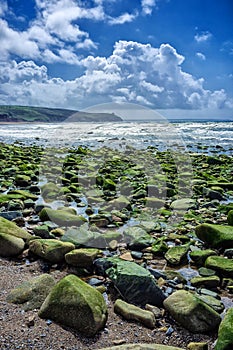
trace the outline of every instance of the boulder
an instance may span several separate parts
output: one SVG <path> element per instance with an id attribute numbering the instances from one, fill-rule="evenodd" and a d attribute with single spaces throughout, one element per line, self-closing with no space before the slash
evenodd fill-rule
<path id="1" fill-rule="evenodd" d="M 6 300 L 10 303 L 21 304 L 25 311 L 32 310 L 40 307 L 49 293 L 51 289 L 55 284 L 54 278 L 48 274 L 43 274 L 33 278 L 21 284 L 11 291 L 8 295 Z"/>
<path id="2" fill-rule="evenodd" d="M 80 267 L 89 267 L 93 265 L 93 262 L 96 258 L 100 252 L 101 251 L 95 248 L 81 248 L 79 249 L 75 249 L 66 254 L 65 257 L 66 262 L 70 265 Z"/>
<path id="3" fill-rule="evenodd" d="M 2 233 L 0 231 L 0 256 L 5 257 L 11 257 L 16 256 L 22 253 L 24 249 L 25 245 L 25 243 L 23 239 L 8 234 Z"/>
<path id="4" fill-rule="evenodd" d="M 197 226 L 195 232 L 196 230 L 196 233 L 197 237 L 206 243 L 210 246 L 214 248 L 229 248 L 233 247 L 233 228 L 232 226 L 228 226 L 212 224 L 206 224 L 206 223 Z"/>
<path id="5" fill-rule="evenodd" d="M 155 328 L 156 323 L 154 314 L 150 311 L 142 309 L 132 304 L 127 303 L 121 299 L 117 299 L 114 305 L 114 312 L 122 316 L 123 316 L 124 319 L 137 321 L 149 328 Z"/>
<path id="6" fill-rule="evenodd" d="M 58 263 L 63 261 L 65 254 L 75 249 L 75 247 L 72 243 L 66 242 L 62 242 L 58 240 L 54 239 L 34 239 L 29 242 L 29 251 L 38 256 L 42 258 L 47 260 L 52 263 Z"/>
<path id="7" fill-rule="evenodd" d="M 209 257 L 208 257 L 205 263 L 205 266 L 214 270 L 219 274 L 224 277 L 233 277 L 233 260 L 224 257 L 218 256 L 211 256 Z"/>
<path id="8" fill-rule="evenodd" d="M 175 320 L 185 328 L 194 333 L 205 333 L 213 330 L 218 327 L 221 321 L 221 318 L 219 314 L 193 294 L 184 290 L 180 290 L 175 292 L 167 298 L 164 302 L 164 306 Z"/>
<path id="9" fill-rule="evenodd" d="M 83 224 L 86 220 L 84 217 L 74 214 L 69 211 L 65 210 L 56 210 L 49 208 L 43 208 L 39 214 L 41 221 L 45 221 L 49 220 L 61 226 L 79 226 Z"/>
<path id="10" fill-rule="evenodd" d="M 94 288 L 90 286 L 75 275 L 68 275 L 62 279 L 54 286 L 42 305 L 39 311 L 39 317 L 52 320 L 64 326 L 70 327 L 83 333 L 87 336 L 93 336 L 106 325 L 107 317 L 107 307 L 102 294 Z"/>
<path id="11" fill-rule="evenodd" d="M 114 284 L 116 288 L 127 302 L 138 305 L 143 306 L 147 304 L 151 304 L 160 307 L 162 306 L 163 301 L 165 298 L 164 294 L 160 288 L 157 284 L 155 279 L 150 273 L 150 272 L 141 266 L 135 263 L 130 261 L 126 261 L 118 258 L 109 258 L 105 259 L 106 263 L 106 272 L 107 276 L 111 279 Z"/>
<path id="12" fill-rule="evenodd" d="M 218 337 L 217 342 L 215 346 L 214 350 L 229 350 L 233 348 L 233 308 L 231 308 L 227 310 L 227 311 L 224 318 L 221 323 L 218 332 Z"/>
<path id="13" fill-rule="evenodd" d="M 33 236 L 30 234 L 25 230 L 17 226 L 15 223 L 8 220 L 2 217 L 0 217 L 0 232 L 6 234 L 11 235 L 16 237 L 21 238 L 25 240 L 29 239 Z"/>

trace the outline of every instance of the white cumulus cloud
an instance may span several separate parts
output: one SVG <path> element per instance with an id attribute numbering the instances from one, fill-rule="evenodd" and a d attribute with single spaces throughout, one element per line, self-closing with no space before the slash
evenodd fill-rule
<path id="1" fill-rule="evenodd" d="M 154 47 L 149 44 L 144 44 L 132 41 L 120 41 L 115 43 L 112 53 L 106 57 L 90 55 L 78 61 L 81 74 L 72 80 L 64 80 L 60 78 L 51 78 L 45 65 L 36 65 L 32 60 L 19 62 L 13 61 L 0 64 L 1 87 L 0 92 L 0 103 L 17 104 L 23 104 L 80 109 L 96 104 L 108 102 L 126 102 L 139 103 L 157 109 L 181 109 L 230 108 L 233 103 L 223 89 L 211 91 L 204 88 L 205 79 L 196 77 L 184 71 L 182 67 L 185 57 L 177 52 L 175 48 L 168 44 L 163 44 L 159 47 Z M 56 58 L 51 56 L 54 54 L 50 51 L 45 51 L 48 59 L 54 60 L 60 58 L 66 60 L 75 61 L 76 57 L 73 53 L 65 49 L 60 49 Z"/>

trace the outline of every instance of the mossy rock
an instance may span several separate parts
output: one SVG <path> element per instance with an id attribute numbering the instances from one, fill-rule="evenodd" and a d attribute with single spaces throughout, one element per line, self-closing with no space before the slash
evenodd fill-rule
<path id="1" fill-rule="evenodd" d="M 220 284 L 220 278 L 217 276 L 202 277 L 196 276 L 198 277 L 193 277 L 190 281 L 191 285 L 192 285 L 197 288 L 203 288 L 212 289 L 216 289 Z"/>
<path id="2" fill-rule="evenodd" d="M 219 274 L 224 277 L 229 277 L 233 278 L 233 259 L 229 259 L 219 256 L 211 256 L 209 257 L 208 257 L 205 263 L 205 265 L 206 267 L 214 270 Z"/>
<path id="3" fill-rule="evenodd" d="M 169 248 L 168 247 L 165 241 L 165 238 L 163 237 L 158 239 L 152 244 L 152 246 L 151 250 L 154 255 L 162 255 L 167 252 Z"/>
<path id="4" fill-rule="evenodd" d="M 0 256 L 5 257 L 10 257 L 17 256 L 23 252 L 25 245 L 25 243 L 23 239 L 7 234 L 3 233 L 0 232 Z"/>
<path id="5" fill-rule="evenodd" d="M 165 254 L 165 258 L 169 264 L 174 265 L 178 265 L 182 263 L 186 258 L 187 260 L 187 254 L 189 250 L 190 244 L 188 243 L 189 244 L 179 245 L 181 246 L 176 246 L 169 248 L 167 252 Z"/>
<path id="6" fill-rule="evenodd" d="M 145 230 L 138 226 L 132 226 L 127 228 L 123 231 L 124 241 L 128 244 L 131 249 L 138 249 L 140 250 L 147 247 L 151 246 L 155 241 L 153 237 L 148 234 Z"/>
<path id="7" fill-rule="evenodd" d="M 204 333 L 215 330 L 221 322 L 221 318 L 219 314 L 193 294 L 184 290 L 180 290 L 175 292 L 167 298 L 164 302 L 164 307 L 178 323 L 188 330 L 193 333 Z"/>
<path id="8" fill-rule="evenodd" d="M 171 204 L 171 208 L 174 210 L 178 210 L 176 211 L 182 210 L 180 211 L 184 210 L 184 211 L 189 209 L 196 208 L 196 201 L 194 199 L 188 198 L 181 198 L 183 199 L 178 199 L 174 201 Z"/>
<path id="9" fill-rule="evenodd" d="M 23 309 L 26 311 L 35 309 L 40 307 L 49 293 L 51 289 L 55 284 L 54 278 L 48 274 L 43 274 L 33 278 L 29 280 L 24 282 L 11 291 L 8 295 L 6 300 L 10 303 L 18 304 L 22 304 Z"/>
<path id="10" fill-rule="evenodd" d="M 229 350 L 233 348 L 233 308 L 231 308 L 227 310 L 227 311 L 224 318 L 221 323 L 218 332 L 218 337 L 216 345 L 215 344 L 214 350 Z"/>
<path id="11" fill-rule="evenodd" d="M 65 254 L 75 249 L 75 247 L 72 243 L 66 242 L 62 242 L 58 240 L 54 239 L 34 239 L 29 242 L 29 251 L 36 255 L 49 261 L 52 263 L 58 263 L 63 261 L 64 259 Z"/>
<path id="12" fill-rule="evenodd" d="M 81 248 L 79 249 L 75 249 L 65 255 L 65 259 L 67 263 L 73 266 L 84 267 L 89 267 L 93 265 L 93 262 L 100 253 L 100 250 L 95 248 Z"/>
<path id="13" fill-rule="evenodd" d="M 233 226 L 233 210 L 230 210 L 227 217 L 228 223 L 229 225 Z"/>
<path id="14" fill-rule="evenodd" d="M 102 294 L 76 276 L 74 275 L 68 275 L 61 280 L 54 286 L 42 305 L 39 311 L 39 317 L 52 320 L 64 326 L 74 329 L 83 333 L 87 336 L 93 336 L 106 325 L 107 317 L 107 307 Z"/>
<path id="15" fill-rule="evenodd" d="M 45 221 L 49 220 L 61 226 L 79 226 L 83 224 L 86 220 L 84 217 L 77 215 L 73 214 L 66 210 L 56 210 L 48 208 L 43 208 L 39 214 L 41 221 Z"/>
<path id="16" fill-rule="evenodd" d="M 217 255 L 217 253 L 213 250 L 209 249 L 203 250 L 201 250 L 197 249 L 199 250 L 195 250 L 191 252 L 190 253 L 190 257 L 194 262 L 197 266 L 203 266 L 206 260 L 209 256 Z"/>
<path id="17" fill-rule="evenodd" d="M 233 247 L 233 227 L 231 226 L 227 226 L 214 224 L 210 224 L 204 223 L 205 224 L 198 225 L 195 230 L 197 237 L 206 243 L 210 246 L 214 248 L 229 248 Z"/>
<path id="18" fill-rule="evenodd" d="M 107 266 L 106 272 L 107 276 L 111 279 L 114 284 L 116 288 L 121 294 L 127 302 L 138 305 L 143 306 L 146 304 L 151 304 L 160 307 L 162 306 L 162 303 L 165 298 L 164 294 L 157 284 L 154 278 L 149 271 L 144 268 L 133 262 L 123 260 L 119 258 L 108 258 L 102 260 L 106 262 L 106 268 Z"/>
<path id="19" fill-rule="evenodd" d="M 6 234 L 27 240 L 31 238 L 33 236 L 30 234 L 25 230 L 17 226 L 15 223 L 8 220 L 2 217 L 0 217 L 0 233 L 2 233 Z"/>

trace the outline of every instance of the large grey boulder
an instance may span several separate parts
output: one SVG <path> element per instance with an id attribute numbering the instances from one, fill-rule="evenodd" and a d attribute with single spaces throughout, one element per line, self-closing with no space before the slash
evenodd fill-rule
<path id="1" fill-rule="evenodd" d="M 54 278 L 48 274 L 43 274 L 33 278 L 21 284 L 11 291 L 8 295 L 6 300 L 10 303 L 21 304 L 25 311 L 32 310 L 40 307 L 49 293 L 51 289 L 55 284 Z"/>
<path id="2" fill-rule="evenodd" d="M 79 331 L 87 336 L 93 336 L 104 327 L 107 320 L 107 307 L 102 294 L 76 276 L 74 275 L 68 275 L 62 279 L 54 286 L 42 305 L 39 311 L 39 317 L 46 319 L 50 319 L 64 326 L 67 326 Z"/>
<path id="3" fill-rule="evenodd" d="M 164 306 L 175 320 L 185 328 L 194 333 L 205 333 L 215 329 L 220 324 L 221 320 L 220 315 L 209 306 L 193 294 L 184 290 L 180 290 L 175 292 L 167 298 L 164 302 Z"/>

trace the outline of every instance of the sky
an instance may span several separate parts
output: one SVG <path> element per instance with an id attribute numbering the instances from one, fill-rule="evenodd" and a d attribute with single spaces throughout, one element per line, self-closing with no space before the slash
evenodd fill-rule
<path id="1" fill-rule="evenodd" d="M 167 117 L 206 118 L 233 118 L 233 0 L 78 0 L 0 0 L 0 104 L 41 106 L 79 110 L 105 103 L 134 103 L 158 111 Z"/>

